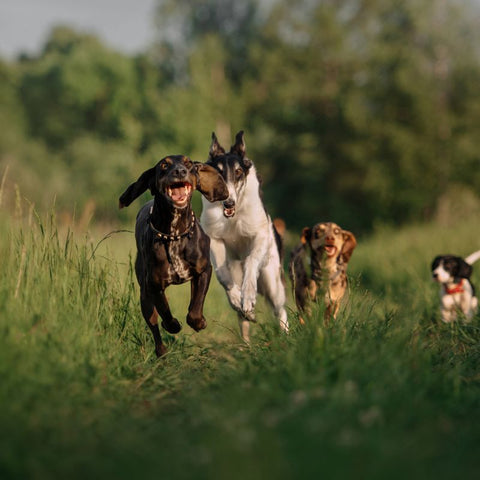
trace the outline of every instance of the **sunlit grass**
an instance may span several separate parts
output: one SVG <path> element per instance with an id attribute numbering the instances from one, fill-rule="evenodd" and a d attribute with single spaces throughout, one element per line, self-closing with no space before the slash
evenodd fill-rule
<path id="1" fill-rule="evenodd" d="M 477 426 L 480 410 L 480 328 L 478 315 L 471 324 L 444 325 L 439 320 L 437 287 L 430 282 L 428 266 L 433 255 L 446 251 L 466 255 L 475 249 L 480 230 L 459 224 L 455 241 L 449 244 L 449 232 L 432 225 L 393 231 L 381 231 L 369 239 L 361 239 L 350 263 L 350 297 L 336 321 L 323 326 L 321 304 L 304 326 L 299 325 L 289 293 L 290 334 L 283 335 L 264 302 L 259 302 L 259 323 L 252 326 L 252 345 L 248 347 L 239 338 L 236 315 L 231 311 L 222 288 L 213 278 L 205 307 L 208 329 L 196 334 L 185 324 L 189 285 L 168 288 L 171 308 L 184 327 L 177 337 L 164 334 L 170 352 L 161 361 L 155 358 L 152 339 L 140 314 L 137 286 L 132 269 L 135 252 L 133 233 L 98 227 L 88 236 L 57 227 L 54 214 L 21 223 L 7 218 L 0 237 L 1 270 L 0 287 L 0 374 L 0 471 L 2 478 L 137 478 L 310 478 L 338 476 L 368 478 L 428 478 L 473 477 L 479 467 Z"/>

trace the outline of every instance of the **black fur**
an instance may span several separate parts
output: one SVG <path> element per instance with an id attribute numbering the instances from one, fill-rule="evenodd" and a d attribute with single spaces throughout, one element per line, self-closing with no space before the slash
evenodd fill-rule
<path id="1" fill-rule="evenodd" d="M 212 270 L 210 259 L 210 240 L 201 227 L 191 208 L 191 194 L 196 188 L 211 201 L 224 200 L 229 193 L 221 176 L 212 167 L 193 162 L 187 157 L 179 155 L 164 158 L 154 167 L 142 173 L 138 180 L 129 186 L 119 199 L 120 207 L 127 206 L 149 188 L 155 198 L 142 207 L 137 215 L 135 231 L 137 250 L 135 270 L 140 289 L 140 299 L 142 314 L 154 338 L 156 355 L 161 357 L 166 351 L 160 333 L 157 321 L 158 313 L 162 319 L 162 327 L 170 333 L 179 333 L 181 326 L 177 319 L 172 316 L 164 290 L 170 285 L 191 282 L 191 299 L 188 309 L 187 322 L 196 332 L 207 326 L 203 314 L 203 305 L 210 281 Z M 179 185 L 190 185 L 189 196 L 180 207 L 168 192 Z"/>
<path id="2" fill-rule="evenodd" d="M 462 258 L 458 256 L 452 255 L 440 255 L 436 256 L 432 262 L 431 269 L 433 271 L 442 264 L 445 271 L 449 272 L 453 278 L 455 283 L 459 282 L 461 278 L 465 278 L 469 281 L 473 291 L 473 295 L 475 295 L 475 288 L 473 284 L 470 279 L 473 271 L 473 267 L 469 264 Z"/>

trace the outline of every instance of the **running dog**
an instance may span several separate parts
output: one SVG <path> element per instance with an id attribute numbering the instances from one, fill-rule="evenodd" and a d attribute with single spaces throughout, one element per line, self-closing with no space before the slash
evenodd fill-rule
<path id="1" fill-rule="evenodd" d="M 309 304 L 317 298 L 319 292 L 323 293 L 326 307 L 324 317 L 327 323 L 331 316 L 336 318 L 342 298 L 344 297 L 347 285 L 347 277 L 346 272 L 348 264 L 357 243 L 355 237 L 351 232 L 344 230 L 335 223 L 325 222 L 303 229 L 301 237 L 301 243 L 292 251 L 289 266 L 289 272 L 293 287 L 296 304 L 300 314 L 311 313 Z M 310 264 L 310 276 L 305 265 L 308 255 Z M 304 323 L 302 315 L 299 322 Z"/>
<path id="2" fill-rule="evenodd" d="M 281 240 L 261 200 L 260 185 L 256 170 L 252 160 L 247 157 L 243 130 L 236 134 L 235 143 L 228 153 L 219 143 L 214 132 L 207 164 L 214 167 L 222 176 L 228 188 L 228 198 L 223 202 L 209 203 L 202 198 L 203 206 L 200 222 L 211 240 L 211 254 L 215 272 L 219 281 L 225 290 L 230 304 L 234 310 L 238 312 L 240 331 L 244 341 L 249 342 L 249 322 L 255 321 L 255 309 L 257 292 L 263 294 L 271 305 L 283 331 L 288 331 L 287 314 L 285 308 L 286 297 L 280 252 L 281 248 Z"/>
<path id="3" fill-rule="evenodd" d="M 137 251 L 135 270 L 140 289 L 141 310 L 145 320 L 153 335 L 157 358 L 166 353 L 166 348 L 163 344 L 158 325 L 158 313 L 162 319 L 162 327 L 171 334 L 177 334 L 182 328 L 177 319 L 172 316 L 164 290 L 170 285 L 191 282 L 191 299 L 188 309 L 187 322 L 196 332 L 207 327 L 203 312 L 204 301 L 209 286 L 212 270 L 210 259 L 210 244 L 209 239 L 200 226 L 191 207 L 192 192 L 197 188 L 210 202 L 226 199 L 228 195 L 228 190 L 222 178 L 213 167 L 193 161 L 182 155 L 174 155 L 163 158 L 153 167 L 141 174 L 137 181 L 130 185 L 120 197 L 119 202 L 120 208 L 126 207 L 148 189 L 155 198 L 142 207 L 137 216 L 135 232 Z"/>
<path id="4" fill-rule="evenodd" d="M 470 279 L 473 269 L 472 264 L 480 258 L 480 250 L 473 253 L 464 259 L 460 257 L 452 255 L 440 255 L 434 258 L 431 267 L 432 275 L 432 279 L 436 282 L 440 284 L 441 316 L 443 322 L 448 323 L 454 321 L 457 317 L 458 313 L 462 313 L 469 322 L 478 309 L 478 300 L 475 294 L 475 289 Z"/>

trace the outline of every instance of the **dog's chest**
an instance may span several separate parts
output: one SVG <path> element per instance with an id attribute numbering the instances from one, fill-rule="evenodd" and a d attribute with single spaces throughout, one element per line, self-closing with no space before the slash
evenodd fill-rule
<path id="1" fill-rule="evenodd" d="M 155 259 L 154 278 L 157 283 L 162 283 L 166 285 L 184 283 L 192 279 L 193 276 L 191 264 L 184 258 L 184 248 L 180 242 L 156 242 L 153 248 Z"/>
<path id="2" fill-rule="evenodd" d="M 222 233 L 216 238 L 221 238 L 229 253 L 230 258 L 243 259 L 252 253 L 254 249 L 262 246 L 262 251 L 269 246 L 270 234 L 268 223 L 266 217 L 264 222 L 254 223 L 237 218 L 238 219 L 227 219 L 224 223 Z"/>
<path id="3" fill-rule="evenodd" d="M 260 232 L 268 230 L 268 217 L 263 209 L 255 208 L 246 208 L 238 207 L 237 212 L 233 218 L 226 218 L 223 214 L 223 210 L 221 206 L 209 204 L 204 206 L 204 210 L 202 214 L 201 221 L 203 227 L 205 231 L 210 237 L 224 240 L 226 243 L 233 244 L 240 242 L 247 242 L 251 239 L 256 237 Z"/>
<path id="4" fill-rule="evenodd" d="M 223 239 L 226 248 L 231 259 L 243 260 L 252 250 L 252 245 L 253 239 L 250 237 L 246 237 L 238 235 L 226 235 Z"/>
<path id="5" fill-rule="evenodd" d="M 474 300 L 474 292 L 470 282 L 468 280 L 464 280 L 458 285 L 442 285 L 440 295 L 443 308 L 447 310 L 455 310 L 458 306 L 465 312 L 471 308 L 472 303 Z"/>
<path id="6" fill-rule="evenodd" d="M 459 304 L 463 302 L 471 297 L 471 293 L 467 291 L 458 292 L 454 293 L 447 293 L 443 287 L 441 291 L 441 295 L 442 301 L 443 301 L 447 304 Z"/>

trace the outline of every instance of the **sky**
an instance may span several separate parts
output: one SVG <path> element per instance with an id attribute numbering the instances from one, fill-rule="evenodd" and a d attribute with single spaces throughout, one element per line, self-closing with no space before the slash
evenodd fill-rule
<path id="1" fill-rule="evenodd" d="M 144 50 L 153 40 L 155 30 L 153 22 L 154 10 L 157 0 L 0 0 L 0 58 L 14 59 L 21 53 L 35 54 L 41 50 L 52 28 L 60 24 L 70 26 L 78 30 L 96 35 L 107 45 L 125 53 L 136 53 Z"/>

